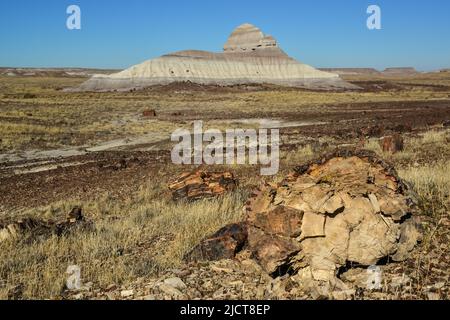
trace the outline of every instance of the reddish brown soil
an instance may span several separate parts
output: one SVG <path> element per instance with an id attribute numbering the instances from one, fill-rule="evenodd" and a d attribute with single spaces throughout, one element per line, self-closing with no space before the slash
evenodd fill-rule
<path id="1" fill-rule="evenodd" d="M 82 156 L 69 157 L 62 160 L 55 159 L 50 163 L 61 165 L 65 163 L 80 162 L 80 165 L 65 167 L 59 167 L 53 170 L 25 174 L 15 175 L 9 170 L 5 170 L 5 164 L 0 165 L 0 202 L 4 210 L 44 206 L 56 201 L 69 198 L 80 199 L 94 199 L 107 193 L 111 198 L 125 199 L 145 183 L 154 179 L 159 169 L 171 158 L 167 152 L 116 152 L 95 153 Z"/>

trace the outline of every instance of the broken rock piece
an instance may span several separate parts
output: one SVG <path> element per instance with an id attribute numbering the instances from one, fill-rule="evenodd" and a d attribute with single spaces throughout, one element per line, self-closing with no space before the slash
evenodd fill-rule
<path id="1" fill-rule="evenodd" d="M 231 259 L 243 248 L 247 241 L 247 226 L 244 222 L 239 224 L 231 224 L 226 226 L 204 240 L 190 251 L 184 258 L 186 261 L 211 261 L 223 259 Z"/>
<path id="2" fill-rule="evenodd" d="M 184 199 L 188 201 L 192 201 L 219 196 L 235 189 L 238 185 L 238 181 L 231 172 L 209 172 L 201 170 L 195 170 L 197 171 L 183 173 L 169 185 L 169 188 L 172 192 L 172 198 L 176 201 Z"/>
<path id="3" fill-rule="evenodd" d="M 404 141 L 403 137 L 399 134 L 396 133 L 396 134 L 388 136 L 382 137 L 380 140 L 380 145 L 383 151 L 383 152 L 396 153 L 404 150 Z"/>

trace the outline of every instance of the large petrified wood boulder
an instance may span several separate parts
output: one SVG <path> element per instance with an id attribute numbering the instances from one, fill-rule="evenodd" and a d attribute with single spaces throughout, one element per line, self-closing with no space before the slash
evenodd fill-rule
<path id="1" fill-rule="evenodd" d="M 415 198 L 408 185 L 401 180 L 392 167 L 376 157 L 373 152 L 341 150 L 297 168 L 280 183 L 276 185 L 264 185 L 254 192 L 246 205 L 247 216 L 245 222 L 247 239 L 245 247 L 265 270 L 273 276 L 298 273 L 315 281 L 335 281 L 340 268 L 349 265 L 370 266 L 387 257 L 395 261 L 405 260 L 420 238 L 417 221 Z M 214 251 L 207 246 L 218 244 L 206 239 L 193 250 Z M 229 253 L 223 257 L 229 258 Z M 214 259 L 221 258 L 216 255 Z"/>
<path id="2" fill-rule="evenodd" d="M 219 196 L 225 194 L 226 192 L 234 190 L 238 184 L 237 180 L 231 172 L 209 172 L 202 170 L 196 170 L 191 172 L 187 172 L 182 174 L 169 184 L 169 188 L 172 192 L 172 196 L 175 201 L 184 199 L 188 201 L 193 201 L 205 198 L 209 198 Z"/>

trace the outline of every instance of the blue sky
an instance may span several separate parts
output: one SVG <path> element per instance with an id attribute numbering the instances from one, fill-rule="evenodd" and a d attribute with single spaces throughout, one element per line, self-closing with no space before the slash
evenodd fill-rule
<path id="1" fill-rule="evenodd" d="M 281 47 L 291 56 L 316 67 L 374 67 L 379 69 L 391 66 L 413 66 L 421 70 L 431 70 L 450 66 L 450 1 L 446 0 L 314 0 L 239 0 L 168 0 L 0 0 L 0 66 L 123 68 L 176 50 L 193 49 L 219 51 L 233 29 L 244 22 L 252 23 L 277 39 Z M 72 4 L 80 5 L 82 15 L 82 29 L 70 31 L 66 27 L 66 8 Z M 367 16 L 366 9 L 370 4 L 380 5 L 382 12 L 382 30 L 367 30 L 366 25 Z"/>

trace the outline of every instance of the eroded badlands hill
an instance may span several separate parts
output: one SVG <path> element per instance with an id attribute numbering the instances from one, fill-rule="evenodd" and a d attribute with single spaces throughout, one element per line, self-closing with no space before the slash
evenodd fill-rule
<path id="1" fill-rule="evenodd" d="M 232 85 L 252 83 L 266 83 L 285 86 L 332 90 L 333 89 L 350 89 L 356 87 L 342 80 L 337 74 L 321 71 L 295 60 L 282 51 L 273 37 L 265 35 L 261 30 L 250 24 L 243 24 L 234 30 L 225 45 L 222 53 L 216 53 L 194 50 L 187 50 L 169 54 L 131 67 L 121 72 L 107 76 L 98 74 L 80 86 L 79 90 L 94 91 L 129 90 L 143 88 L 148 86 L 166 84 L 183 81 L 211 85 Z"/>

